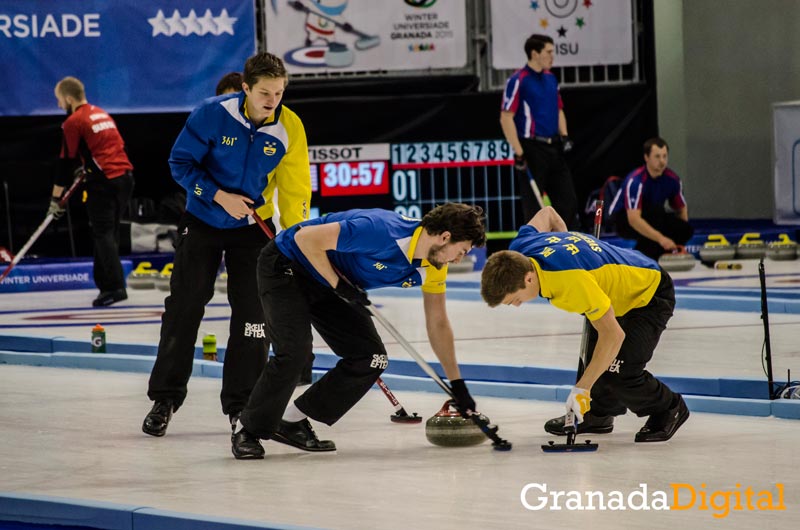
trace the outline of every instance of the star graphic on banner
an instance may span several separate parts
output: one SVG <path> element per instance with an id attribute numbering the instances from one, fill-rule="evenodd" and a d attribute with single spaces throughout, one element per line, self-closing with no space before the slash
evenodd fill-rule
<path id="1" fill-rule="evenodd" d="M 591 0 L 584 0 L 583 3 L 584 7 L 589 8 L 593 5 Z"/>
<path id="2" fill-rule="evenodd" d="M 176 34 L 182 35 L 186 35 L 186 28 L 182 21 L 179 11 L 176 9 L 173 14 L 170 18 L 166 19 L 166 22 L 169 26 L 170 36 Z"/>
<path id="3" fill-rule="evenodd" d="M 560 37 L 566 37 L 566 34 L 567 30 L 562 26 L 557 30 L 559 38 Z"/>
<path id="4" fill-rule="evenodd" d="M 202 17 L 198 19 L 198 23 L 202 30 L 197 35 L 204 35 L 210 33 L 213 35 L 217 35 L 218 33 L 217 25 L 213 16 L 210 9 L 207 9 Z"/>
<path id="5" fill-rule="evenodd" d="M 186 35 L 190 35 L 194 33 L 198 35 L 202 35 L 205 34 L 202 27 L 199 22 L 196 14 L 193 8 L 190 12 L 188 16 L 182 19 L 183 23 L 186 28 Z"/>
<path id="6" fill-rule="evenodd" d="M 233 25 L 237 20 L 237 18 L 231 17 L 228 14 L 227 9 L 223 8 L 219 16 L 215 18 L 215 22 L 217 25 L 218 30 L 217 35 L 221 35 L 223 33 L 229 33 L 230 35 L 234 35 Z"/>
<path id="7" fill-rule="evenodd" d="M 543 28 L 547 28 L 549 25 L 548 19 L 544 18 L 540 19 L 539 25 Z"/>
<path id="8" fill-rule="evenodd" d="M 534 0 L 533 0 L 530 2 L 530 6 L 532 10 L 538 10 L 539 6 L 539 5 L 538 1 Z"/>
<path id="9" fill-rule="evenodd" d="M 149 24 L 152 26 L 152 36 L 154 37 L 160 34 L 163 34 L 169 36 L 170 34 L 170 29 L 163 14 L 162 10 L 159 9 L 156 16 L 148 19 Z"/>
<path id="10" fill-rule="evenodd" d="M 577 27 L 582 28 L 584 25 L 585 27 L 585 22 L 583 18 L 584 17 L 577 17 L 576 22 Z"/>

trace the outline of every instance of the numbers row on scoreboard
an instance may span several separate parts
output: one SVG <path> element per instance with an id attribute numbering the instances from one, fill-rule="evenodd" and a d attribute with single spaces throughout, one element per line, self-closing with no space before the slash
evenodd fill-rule
<path id="1" fill-rule="evenodd" d="M 399 169 L 446 167 L 461 167 L 477 165 L 496 165 L 513 163 L 513 152 L 509 144 L 504 140 L 484 140 L 476 141 L 438 142 L 399 144 L 393 144 L 391 148 L 392 161 L 392 167 Z"/>

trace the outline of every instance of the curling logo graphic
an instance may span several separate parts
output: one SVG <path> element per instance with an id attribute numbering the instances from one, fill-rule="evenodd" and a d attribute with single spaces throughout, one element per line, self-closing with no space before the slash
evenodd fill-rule
<path id="1" fill-rule="evenodd" d="M 538 29 L 547 31 L 553 29 L 557 34 L 555 45 L 555 52 L 560 55 L 577 54 L 579 50 L 579 44 L 570 40 L 570 34 L 579 32 L 586 27 L 589 21 L 589 11 L 594 4 L 592 0 L 532 0 L 529 7 L 536 13 L 536 24 Z"/>
<path id="2" fill-rule="evenodd" d="M 284 55 L 284 59 L 288 64 L 305 67 L 325 67 L 344 68 L 352 65 L 355 60 L 355 52 L 346 44 L 351 38 L 355 38 L 351 47 L 360 52 L 380 46 L 380 36 L 368 34 L 362 29 L 354 27 L 344 15 L 348 5 L 348 0 L 289 0 L 288 6 L 304 16 L 303 23 L 304 45 L 287 51 Z M 277 6 L 273 3 L 273 10 L 277 11 Z"/>
<path id="3" fill-rule="evenodd" d="M 227 9 L 223 8 L 217 17 L 213 15 L 210 9 L 206 9 L 202 17 L 198 17 L 194 9 L 190 10 L 186 16 L 182 16 L 176 8 L 170 17 L 166 18 L 161 8 L 154 17 L 148 18 L 148 22 L 152 27 L 152 37 L 163 35 L 168 37 L 196 35 L 201 36 L 219 36 L 224 34 L 235 35 L 234 24 L 239 19 L 229 16 Z"/>

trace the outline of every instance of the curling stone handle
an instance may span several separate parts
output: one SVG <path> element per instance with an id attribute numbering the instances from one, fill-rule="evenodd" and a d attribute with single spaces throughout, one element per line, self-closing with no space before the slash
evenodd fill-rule
<path id="1" fill-rule="evenodd" d="M 730 244 L 723 234 L 712 234 L 708 236 L 708 241 L 704 244 L 709 247 L 716 246 L 729 246 Z"/>
<path id="2" fill-rule="evenodd" d="M 763 243 L 760 237 L 760 233 L 745 233 L 741 238 L 739 242 L 740 245 L 747 244 L 759 244 Z"/>

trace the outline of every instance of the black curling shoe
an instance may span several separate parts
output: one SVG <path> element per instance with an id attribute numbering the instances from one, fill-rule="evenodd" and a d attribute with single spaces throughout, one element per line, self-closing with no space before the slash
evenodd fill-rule
<path id="1" fill-rule="evenodd" d="M 264 450 L 260 443 L 259 438 L 245 429 L 241 429 L 239 432 L 233 433 L 231 437 L 232 445 L 232 452 L 235 458 L 240 460 L 247 459 L 263 459 L 265 454 Z"/>
<path id="2" fill-rule="evenodd" d="M 164 436 L 174 411 L 174 406 L 172 401 L 168 400 L 160 400 L 155 402 L 153 406 L 143 422 L 142 428 L 143 432 L 149 435 L 159 437 Z"/>
<path id="3" fill-rule="evenodd" d="M 576 434 L 604 434 L 611 433 L 613 429 L 614 416 L 597 416 L 588 411 L 584 416 L 584 421 L 577 425 Z M 548 433 L 559 436 L 565 436 L 564 428 L 565 422 L 565 416 L 552 419 L 546 422 L 544 428 Z"/>
<path id="4" fill-rule="evenodd" d="M 329 440 L 319 440 L 316 435 L 309 421 L 305 419 L 298 422 L 289 422 L 281 420 L 277 431 L 273 433 L 271 439 L 275 441 L 289 445 L 305 451 L 314 452 L 320 452 L 335 451 L 336 447 L 334 442 Z"/>
<path id="5" fill-rule="evenodd" d="M 102 307 L 109 306 L 117 302 L 128 299 L 126 289 L 117 289 L 119 290 L 101 292 L 96 299 L 92 302 L 93 307 Z"/>
<path id="6" fill-rule="evenodd" d="M 648 419 L 646 423 L 635 436 L 635 442 L 661 442 L 669 440 L 686 420 L 690 415 L 688 408 L 680 394 L 676 394 L 678 401 L 679 402 L 666 411 L 651 415 Z"/>

